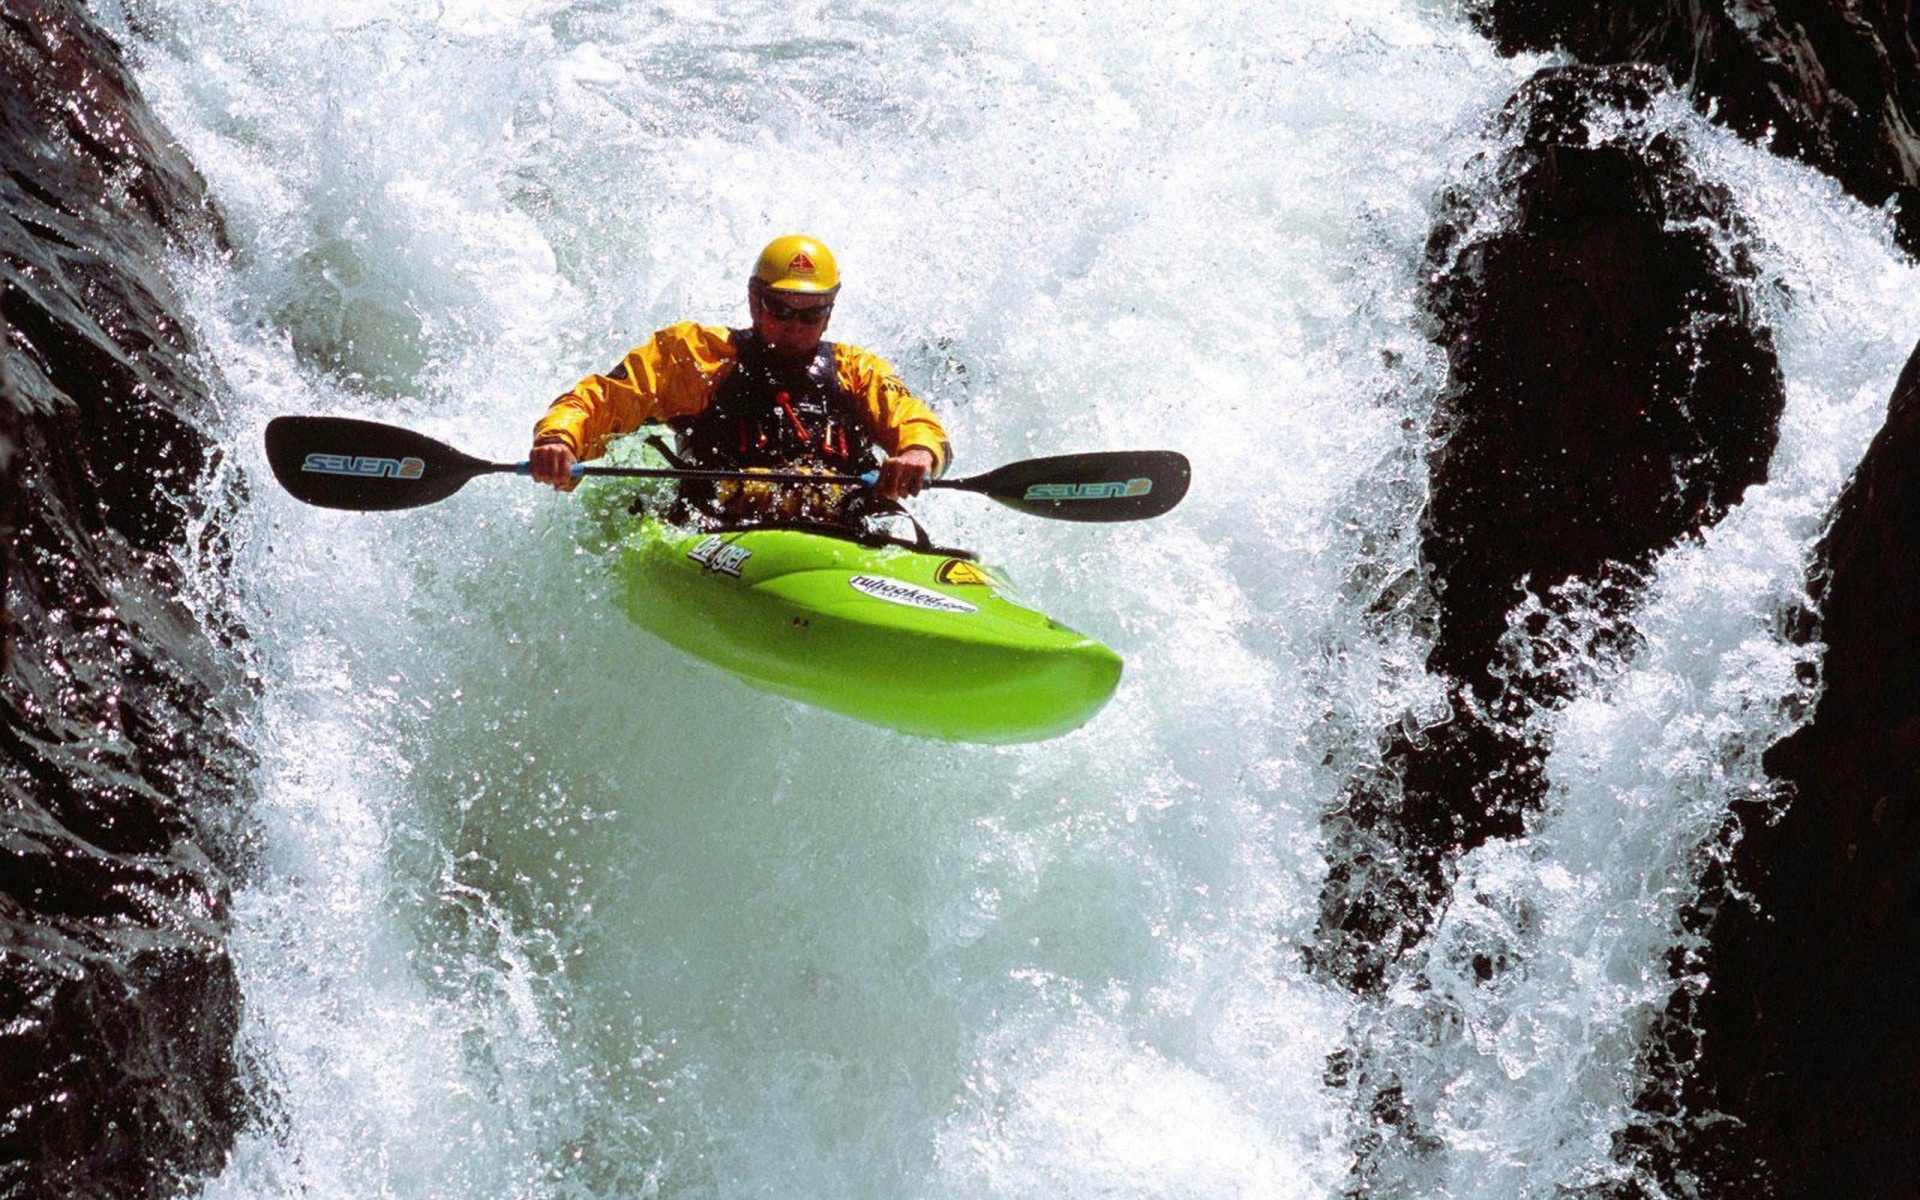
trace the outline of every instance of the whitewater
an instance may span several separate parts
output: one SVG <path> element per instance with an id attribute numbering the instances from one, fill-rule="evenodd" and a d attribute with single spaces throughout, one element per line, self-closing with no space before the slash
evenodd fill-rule
<path id="1" fill-rule="evenodd" d="M 224 379 L 225 478 L 250 496 L 228 534 L 260 702 L 247 733 L 257 786 L 231 941 L 246 995 L 242 1052 L 258 1114 L 204 1197 L 1340 1197 L 1373 1126 L 1358 1075 L 1392 1073 L 1424 1133 L 1373 1155 L 1372 1195 L 1545 1197 L 1623 1177 L 1611 1143 L 1630 1116 L 1639 1038 L 1672 989 L 1665 958 L 1727 803 L 1763 787 L 1757 752 L 1789 728 L 1808 693 L 1778 616 L 1803 596 L 1805 558 L 1920 329 L 1920 291 L 1881 214 L 1672 103 L 1659 116 L 1750 218 L 1789 397 L 1770 478 L 1703 540 L 1664 555 L 1638 620 L 1646 641 L 1631 661 L 1589 664 L 1590 685 L 1550 723 L 1552 796 L 1523 839 L 1470 854 L 1445 917 L 1383 998 L 1358 998 L 1307 971 L 1327 858 L 1320 823 L 1391 723 L 1444 706 L 1418 604 L 1375 605 L 1415 569 L 1428 418 L 1446 370 L 1419 304 L 1423 253 L 1440 192 L 1470 174 L 1500 103 L 1547 58 L 1501 59 L 1444 0 L 979 5 L 586 0 L 100 0 L 148 95 L 212 186 L 233 247 L 222 260 L 179 264 L 206 356 Z M 260 432 L 279 413 L 335 413 L 405 424 L 487 458 L 519 458 L 546 402 L 666 322 L 742 323 L 745 272 L 765 240 L 801 230 L 833 246 L 847 283 L 830 333 L 886 357 L 947 422 L 963 474 L 1043 453 L 1166 446 L 1194 460 L 1193 493 L 1172 515 L 1135 526 L 1038 522 L 965 495 L 930 495 L 914 507 L 941 539 L 978 548 L 1055 617 L 1112 644 L 1129 663 L 1114 703 L 1086 729 L 1044 745 L 988 748 L 917 741 L 763 695 L 648 638 L 620 615 L 587 505 L 511 479 L 482 479 L 439 506 L 385 515 L 304 509 L 267 476 Z M 1469 963 L 1484 953 L 1512 966 L 1483 984 Z"/>

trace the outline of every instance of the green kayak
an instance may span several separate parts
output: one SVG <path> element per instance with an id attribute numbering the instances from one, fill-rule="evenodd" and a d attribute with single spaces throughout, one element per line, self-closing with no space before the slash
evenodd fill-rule
<path id="1" fill-rule="evenodd" d="M 732 673 L 754 687 L 904 732 L 951 741 L 1012 742 L 1041 740 L 1074 730 L 1098 713 L 1117 687 L 1123 661 L 1112 649 L 1014 601 L 999 573 L 959 553 L 867 544 L 818 532 L 775 527 L 701 534 L 646 517 L 621 540 L 616 551 L 624 607 L 638 624 L 676 647 Z"/>

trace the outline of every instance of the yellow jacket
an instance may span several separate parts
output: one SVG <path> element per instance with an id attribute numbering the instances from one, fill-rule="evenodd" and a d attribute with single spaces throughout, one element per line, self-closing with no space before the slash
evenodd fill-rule
<path id="1" fill-rule="evenodd" d="M 554 401 L 535 427 L 535 440 L 556 439 L 565 442 L 578 460 L 600 458 L 608 442 L 645 424 L 664 422 L 702 412 L 739 357 L 728 329 L 688 322 L 666 327 L 629 352 L 611 374 L 592 374 Z M 925 447 L 935 456 L 935 475 L 944 470 L 951 453 L 946 432 L 928 407 L 908 390 L 883 359 L 855 347 L 835 342 L 835 368 L 840 386 L 859 403 L 874 441 L 890 455 L 912 447 Z"/>

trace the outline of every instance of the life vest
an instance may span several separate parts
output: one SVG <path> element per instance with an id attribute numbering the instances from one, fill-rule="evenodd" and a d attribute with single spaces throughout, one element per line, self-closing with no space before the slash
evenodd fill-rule
<path id="1" fill-rule="evenodd" d="M 858 403 L 840 379 L 833 343 L 822 342 L 810 359 L 800 362 L 776 359 L 751 330 L 731 330 L 736 361 L 701 411 L 669 423 L 678 436 L 679 451 L 670 458 L 680 465 L 699 468 L 803 470 L 832 474 L 860 474 L 872 468 L 876 442 L 865 426 Z M 671 519 L 722 525 L 755 524 L 773 520 L 846 525 L 874 506 L 867 494 L 841 486 L 759 485 L 750 481 L 714 482 L 684 481 Z"/>
<path id="2" fill-rule="evenodd" d="M 810 359 L 799 363 L 777 360 L 751 330 L 733 330 L 730 337 L 738 357 L 702 411 L 671 423 L 678 436 L 680 456 L 694 466 L 738 468 L 809 468 L 856 475 L 872 467 L 875 441 L 867 429 L 857 403 L 839 379 L 833 343 L 823 341 Z"/>

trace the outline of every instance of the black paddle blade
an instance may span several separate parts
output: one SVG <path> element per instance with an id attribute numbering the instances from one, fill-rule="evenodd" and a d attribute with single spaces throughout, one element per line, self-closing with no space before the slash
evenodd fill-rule
<path id="1" fill-rule="evenodd" d="M 405 429 L 357 419 L 319 416 L 281 416 L 269 421 L 265 436 L 268 458 L 276 479 L 297 499 L 320 507 L 365 511 L 386 511 L 422 506 L 446 498 L 478 474 L 498 469 L 437 441 Z"/>
<path id="2" fill-rule="evenodd" d="M 935 484 L 979 492 L 1020 511 L 1054 519 L 1091 522 L 1139 521 L 1159 516 L 1173 509 L 1187 493 L 1192 472 L 1186 456 L 1172 451 L 1117 451 L 1048 457 L 1012 463 L 980 476 Z"/>

